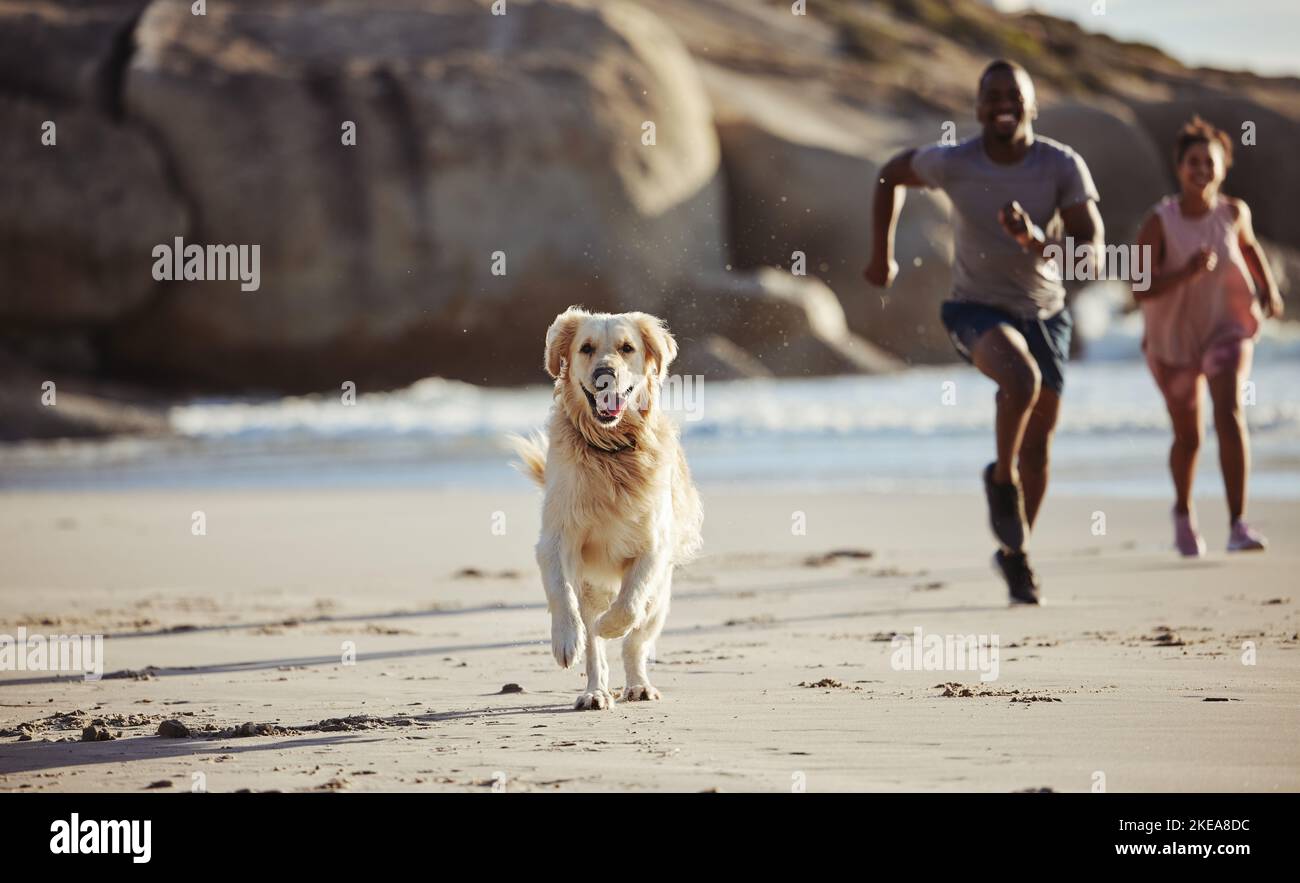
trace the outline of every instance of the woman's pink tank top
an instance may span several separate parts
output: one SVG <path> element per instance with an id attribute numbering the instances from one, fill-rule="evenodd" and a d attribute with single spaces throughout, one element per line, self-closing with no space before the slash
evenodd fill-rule
<path id="1" fill-rule="evenodd" d="M 1160 362 L 1173 366 L 1199 365 L 1207 348 L 1226 338 L 1252 339 L 1258 334 L 1262 316 L 1256 297 L 1255 285 L 1240 250 L 1232 206 L 1221 196 L 1217 197 L 1209 212 L 1197 218 L 1187 218 L 1182 213 L 1177 195 L 1165 197 L 1155 208 L 1163 229 L 1164 257 L 1160 272 L 1170 272 L 1183 267 L 1199 247 L 1209 247 L 1217 253 L 1218 261 L 1215 269 L 1141 303 L 1145 321 L 1145 348 Z"/>

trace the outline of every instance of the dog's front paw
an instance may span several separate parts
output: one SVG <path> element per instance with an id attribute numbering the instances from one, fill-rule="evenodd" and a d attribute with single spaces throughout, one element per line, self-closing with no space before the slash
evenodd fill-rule
<path id="1" fill-rule="evenodd" d="M 620 605 L 616 605 L 611 607 L 596 620 L 593 627 L 599 637 L 607 639 L 615 639 L 623 637 L 634 627 L 636 619 L 634 612 L 628 608 Z"/>
<path id="2" fill-rule="evenodd" d="M 662 694 L 653 686 L 649 684 L 641 684 L 639 685 L 630 685 L 624 689 L 622 698 L 624 702 L 635 701 L 656 701 L 662 699 Z"/>
<path id="3" fill-rule="evenodd" d="M 578 696 L 574 704 L 575 710 L 604 710 L 611 709 L 614 704 L 614 697 L 607 690 L 586 691 Z"/>
<path id="4" fill-rule="evenodd" d="M 552 648 L 555 659 L 561 667 L 566 669 L 572 666 L 577 659 L 581 648 L 585 643 L 585 632 L 583 624 L 577 616 L 567 615 L 558 615 L 553 617 L 552 626 Z"/>

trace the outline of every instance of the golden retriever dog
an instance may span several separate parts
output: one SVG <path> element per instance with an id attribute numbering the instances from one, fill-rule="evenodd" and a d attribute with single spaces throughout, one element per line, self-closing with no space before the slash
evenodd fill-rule
<path id="1" fill-rule="evenodd" d="M 528 474 L 544 489 L 542 527 L 536 553 L 552 623 L 552 651 L 561 668 L 568 668 L 585 654 L 587 687 L 574 703 L 576 709 L 605 709 L 613 706 L 604 641 L 624 637 L 625 701 L 658 700 L 662 696 L 649 680 L 647 663 L 668 614 L 673 568 L 692 557 L 701 544 L 702 509 L 679 441 L 677 428 L 660 407 L 660 392 L 678 345 L 661 320 L 644 313 L 604 314 L 571 307 L 556 318 L 546 334 L 544 367 L 556 381 L 548 434 L 512 440 Z"/>

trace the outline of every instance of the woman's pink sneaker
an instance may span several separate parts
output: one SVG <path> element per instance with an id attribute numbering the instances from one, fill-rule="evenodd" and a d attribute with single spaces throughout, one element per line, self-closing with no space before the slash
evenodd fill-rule
<path id="1" fill-rule="evenodd" d="M 1267 541 L 1265 537 L 1252 529 L 1241 519 L 1232 524 L 1227 548 L 1229 552 L 1246 551 L 1263 551 L 1267 546 Z"/>
<path id="2" fill-rule="evenodd" d="M 1202 557 L 1206 552 L 1206 543 L 1197 530 L 1194 519 L 1191 513 L 1180 513 L 1175 510 L 1173 514 L 1175 533 L 1175 544 L 1182 557 Z"/>

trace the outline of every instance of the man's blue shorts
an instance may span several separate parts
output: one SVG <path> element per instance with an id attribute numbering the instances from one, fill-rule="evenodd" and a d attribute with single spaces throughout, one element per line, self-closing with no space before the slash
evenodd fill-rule
<path id="1" fill-rule="evenodd" d="M 1065 364 L 1068 360 L 1073 324 L 1070 314 L 1065 308 L 1053 316 L 1043 319 L 1017 317 L 994 307 L 968 302 L 948 301 L 942 304 L 941 319 L 958 354 L 968 362 L 972 361 L 971 352 L 976 340 L 990 329 L 1000 324 L 1014 328 L 1024 337 L 1040 371 L 1043 386 L 1060 394 L 1063 389 Z"/>

